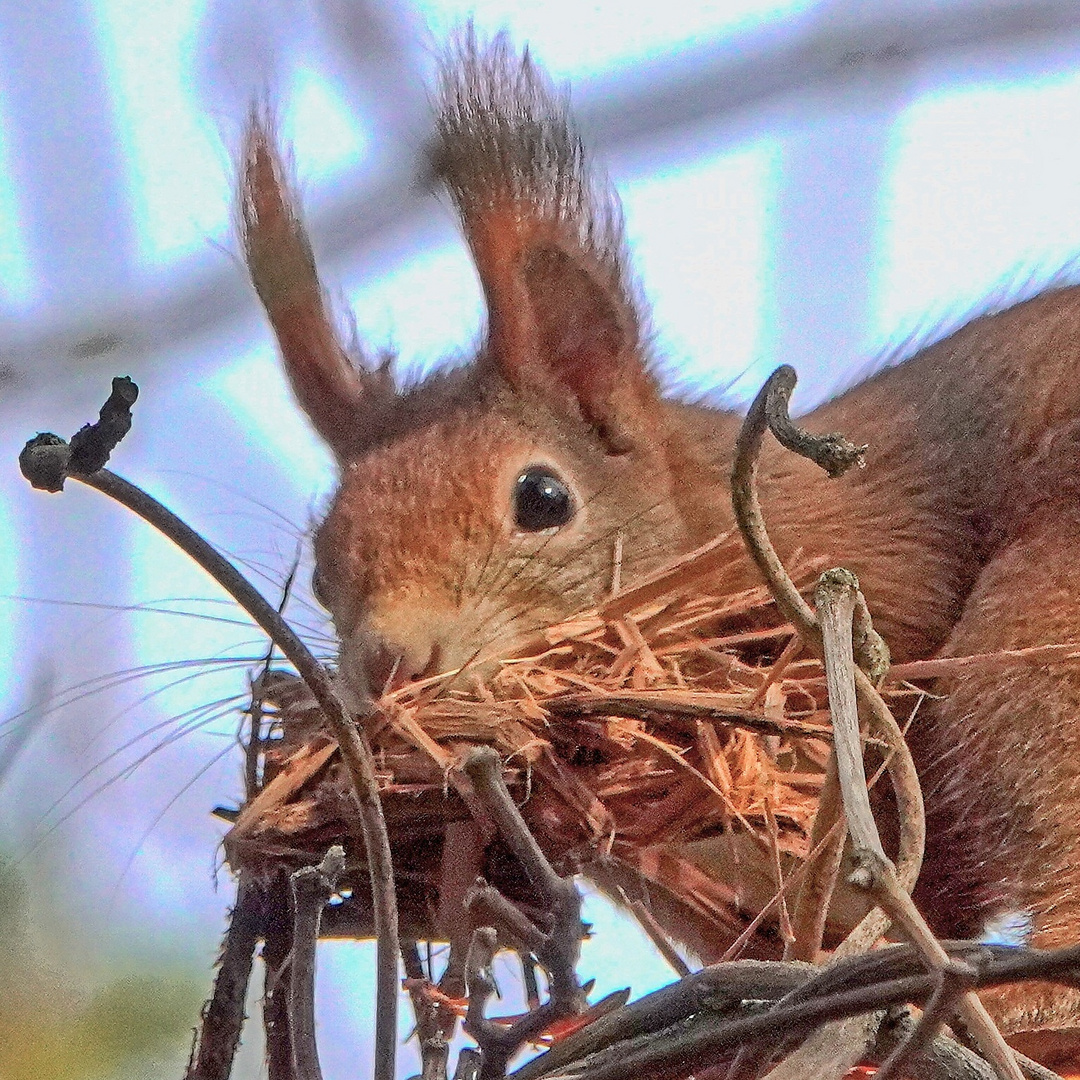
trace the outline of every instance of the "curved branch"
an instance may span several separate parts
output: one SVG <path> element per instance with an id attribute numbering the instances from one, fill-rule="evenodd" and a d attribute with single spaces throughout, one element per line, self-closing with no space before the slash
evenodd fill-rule
<path id="1" fill-rule="evenodd" d="M 80 473 L 78 447 L 48 432 L 29 441 L 19 457 L 20 468 L 33 486 L 52 491 L 62 490 L 64 479 L 72 477 L 114 499 L 161 532 L 215 579 L 270 637 L 308 685 L 340 747 L 358 804 L 371 881 L 377 945 L 377 987 L 375 1065 L 375 1080 L 393 1080 L 395 1068 L 398 962 L 399 947 L 396 897 L 390 844 L 379 796 L 374 757 L 366 733 L 354 721 L 338 695 L 327 671 L 291 628 L 249 581 L 201 535 L 142 489 L 106 469 Z M 117 412 L 129 411 L 139 391 L 131 379 L 117 379 L 98 423 L 78 433 L 93 443 L 96 453 L 87 457 L 96 465 L 105 459 L 129 427 Z"/>

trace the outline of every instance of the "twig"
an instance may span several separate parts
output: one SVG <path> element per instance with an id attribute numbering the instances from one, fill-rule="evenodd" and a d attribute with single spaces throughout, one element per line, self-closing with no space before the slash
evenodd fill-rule
<path id="1" fill-rule="evenodd" d="M 884 856 L 870 807 L 863 762 L 855 693 L 852 621 L 856 604 L 857 583 L 849 571 L 835 570 L 822 574 L 815 592 L 815 604 L 835 739 L 815 824 L 815 833 L 843 816 L 854 842 L 874 848 Z M 834 1023 L 817 1032 L 771 1073 L 775 1080 L 797 1080 L 801 1077 L 843 1075 L 864 1056 L 866 1046 L 873 1040 L 883 1015 L 871 1014 Z M 839 834 L 809 883 L 820 893 L 821 907 L 815 910 L 809 905 L 819 897 L 810 892 L 800 896 L 799 927 L 810 935 L 790 952 L 805 959 L 816 959 L 842 853 L 843 833 Z M 729 1070 L 729 1080 L 758 1074 L 760 1064 L 780 1046 L 741 1050 Z M 879 920 L 871 922 L 869 932 L 855 937 L 861 947 L 880 935 Z M 864 640 L 870 631 L 864 626 Z"/>
<path id="2" fill-rule="evenodd" d="M 308 686 L 319 705 L 340 748 L 357 797 L 373 893 L 374 922 L 377 939 L 377 986 L 375 1080 L 393 1080 L 395 1058 L 398 961 L 397 913 L 390 845 L 380 802 L 374 760 L 366 734 L 352 720 L 341 701 L 324 666 L 318 662 L 295 633 L 244 577 L 199 535 L 145 492 L 109 471 L 104 469 L 92 475 L 74 477 L 122 503 L 162 531 L 215 578 L 272 638 Z"/>
<path id="3" fill-rule="evenodd" d="M 829 688 L 834 720 L 834 754 L 839 753 L 838 773 L 851 832 L 858 851 L 865 851 L 885 877 L 873 875 L 874 897 L 888 917 L 901 918 L 906 928 L 922 921 L 904 888 L 910 889 L 921 863 L 925 826 L 921 795 L 910 754 L 894 720 L 873 685 L 884 676 L 887 658 L 870 658 L 872 679 L 854 665 L 850 630 L 857 590 L 853 590 L 846 617 L 837 616 L 830 630 L 831 644 L 824 658 L 834 666 Z M 791 580 L 768 537 L 756 489 L 757 464 L 766 425 L 786 447 L 819 463 L 832 477 L 861 462 L 862 450 L 838 435 L 812 437 L 796 429 L 788 417 L 788 402 L 796 380 L 795 370 L 785 365 L 772 374 L 753 402 L 738 436 L 732 478 L 732 500 L 737 523 L 752 557 L 765 576 L 779 608 L 820 655 L 824 650 L 821 625 Z M 890 772 L 897 798 L 901 828 L 901 879 L 884 855 L 869 806 L 862 766 L 856 701 L 866 709 L 875 728 L 885 734 L 895 757 L 895 771 L 890 761 Z M 970 994 L 961 1001 L 961 1012 L 973 1027 L 979 1045 L 1003 1076 L 1019 1080 L 1018 1065 L 980 1002 Z M 850 949 L 867 947 L 886 929 L 886 920 L 872 912 L 844 943 Z M 776 1078 L 806 1076 L 807 1062 L 789 1059 Z M 860 609 L 860 638 L 863 644 L 875 645 L 864 603 Z M 842 732 L 853 727 L 855 738 L 839 749 Z M 928 932 L 916 936 L 925 946 L 928 960 L 935 954 L 924 939 L 933 937 Z M 835 1044 L 838 1035 L 834 1031 L 827 1038 Z M 842 620 L 847 628 L 842 632 L 836 630 Z M 851 761 L 857 756 L 857 773 Z"/>
<path id="4" fill-rule="evenodd" d="M 948 964 L 947 953 L 931 932 L 912 901 L 910 895 L 898 880 L 894 869 L 888 860 L 880 860 L 873 851 L 858 848 L 852 855 L 858 865 L 849 879 L 853 883 L 865 887 L 875 901 L 908 935 L 930 965 L 937 970 Z M 957 1014 L 964 1023 L 977 1047 L 994 1068 L 997 1075 L 1012 1080 L 1023 1080 L 1023 1075 L 1013 1053 L 983 1004 L 974 991 L 968 991 L 957 1001 Z"/>
<path id="5" fill-rule="evenodd" d="M 708 967 L 633 1002 L 557 1043 L 543 1055 L 526 1064 L 512 1074 L 511 1080 L 538 1080 L 604 1049 L 635 1037 L 650 1035 L 677 1024 L 705 1008 L 715 1013 L 746 999 L 775 1000 L 809 980 L 814 971 L 808 965 L 741 960 Z"/>
<path id="6" fill-rule="evenodd" d="M 481 1051 L 480 1080 L 496 1080 L 504 1076 L 509 1060 L 522 1045 L 538 1036 L 556 1020 L 583 1012 L 585 995 L 576 978 L 576 966 L 585 930 L 580 917 L 581 900 L 573 881 L 561 878 L 550 865 L 517 808 L 503 780 L 501 759 L 491 747 L 474 747 L 467 755 L 461 767 L 472 783 L 476 796 L 499 830 L 500 835 L 517 858 L 553 917 L 550 932 L 544 935 L 510 903 L 483 884 L 470 896 L 470 903 L 483 905 L 520 941 L 534 953 L 548 975 L 549 1000 L 506 1028 L 487 1020 L 484 1009 L 494 988 L 489 970 L 499 938 L 493 926 L 482 926 L 474 932 L 466 964 L 469 1003 L 464 1028 L 476 1039 Z"/>
<path id="7" fill-rule="evenodd" d="M 329 848 L 321 862 L 316 866 L 302 867 L 289 876 L 293 905 L 293 926 L 289 994 L 290 1025 L 292 1036 L 292 1053 L 296 1080 L 322 1080 L 315 1034 L 315 981 L 316 949 L 322 910 L 333 894 L 345 864 L 344 848 L 335 844 Z"/>
<path id="8" fill-rule="evenodd" d="M 784 364 L 773 372 L 752 403 L 737 438 L 731 484 L 733 505 L 736 521 L 751 556 L 765 578 L 781 613 L 817 652 L 820 648 L 820 639 L 813 611 L 795 587 L 768 537 L 756 489 L 757 464 L 766 427 L 770 428 L 783 445 L 815 461 L 835 478 L 862 461 L 863 448 L 855 446 L 839 435 L 811 436 L 795 428 L 788 417 L 787 404 L 797 379 L 794 368 Z"/>
<path id="9" fill-rule="evenodd" d="M 487 1003 L 496 991 L 492 967 L 498 944 L 497 931 L 492 927 L 480 927 L 474 932 L 466 960 L 466 981 L 468 1003 L 464 1026 L 465 1031 L 476 1039 L 480 1050 L 479 1080 L 500 1080 L 504 1077 L 509 1059 L 522 1043 L 508 1037 L 510 1029 L 502 1028 L 486 1017 Z M 527 1015 L 526 1020 L 543 1015 L 543 1025 L 535 1030 L 537 1035 L 546 1025 L 548 1011 L 542 1006 Z"/>
<path id="10" fill-rule="evenodd" d="M 493 926 L 499 933 L 500 939 L 518 951 L 536 953 L 543 949 L 547 935 L 496 889 L 480 878 L 466 896 L 465 907 L 475 926 Z"/>
<path id="11" fill-rule="evenodd" d="M 801 638 L 821 656 L 821 634 L 816 616 L 798 591 L 769 539 L 756 489 L 757 463 L 767 425 L 785 445 L 818 461 L 833 476 L 860 462 L 862 450 L 838 435 L 812 436 L 801 433 L 796 438 L 788 414 L 788 402 L 797 378 L 793 369 L 785 365 L 772 374 L 753 401 L 738 435 L 732 474 L 732 503 L 736 521 L 753 561 L 761 570 L 780 611 L 792 624 Z M 856 668 L 856 691 L 859 703 L 870 715 L 872 733 L 882 736 L 887 745 L 889 776 L 896 796 L 900 832 L 897 872 L 909 888 L 915 882 L 921 865 L 925 836 L 925 820 L 921 792 L 911 755 L 899 727 L 865 673 Z M 867 947 L 887 929 L 887 920 L 873 911 L 844 943 L 851 949 Z M 880 674 L 880 657 L 872 659 L 875 678 Z"/>
<path id="12" fill-rule="evenodd" d="M 561 878 L 553 869 L 520 814 L 502 778 L 501 763 L 496 750 L 482 745 L 471 750 L 462 765 L 463 770 L 472 782 L 477 795 L 497 825 L 500 834 L 520 862 L 527 876 L 551 911 L 553 927 L 542 946 L 534 951 L 550 977 L 549 993 L 552 1005 L 560 1015 L 570 1015 L 581 1010 L 584 1004 L 575 971 L 585 930 L 580 918 L 580 896 L 572 880 Z"/>
<path id="13" fill-rule="evenodd" d="M 844 991 L 826 998 L 803 1002 L 781 1011 L 774 1010 L 721 1022 L 714 1016 L 702 1013 L 679 1027 L 659 1033 L 635 1052 L 609 1053 L 603 1065 L 564 1070 L 560 1075 L 586 1077 L 590 1080 L 625 1080 L 646 1075 L 651 1080 L 684 1075 L 722 1060 L 725 1054 L 753 1040 L 764 1038 L 774 1040 L 778 1029 L 795 1034 L 812 1030 L 831 1020 L 840 1019 L 891 1006 L 898 1006 L 929 992 L 927 985 L 930 976 L 924 975 Z"/>
<path id="14" fill-rule="evenodd" d="M 292 943 L 292 921 L 289 917 L 288 885 L 286 876 L 283 871 L 275 877 L 268 890 L 266 924 L 262 954 L 264 966 L 264 987 L 262 1011 L 266 1048 L 267 1080 L 295 1080 L 292 1059 L 288 984 L 290 976 L 289 960 Z"/>
<path id="15" fill-rule="evenodd" d="M 537 976 L 537 965 L 534 957 L 528 953 L 520 953 L 519 958 L 522 971 L 522 979 L 527 1007 L 531 1009 L 539 1006 L 540 1002 L 539 986 Z"/>
<path id="16" fill-rule="evenodd" d="M 944 972 L 949 960 L 898 878 L 892 862 L 886 857 L 871 810 L 862 757 L 856 698 L 856 670 L 852 649 L 852 622 L 859 593 L 857 579 L 850 571 L 834 570 L 822 574 L 814 595 L 820 625 L 839 778 L 856 869 L 848 880 L 867 890 L 880 908 L 906 932 L 930 966 Z M 1011 1080 L 1022 1080 L 1022 1074 L 1007 1044 L 976 994 L 966 991 L 957 1002 L 958 1011 L 970 1027 L 977 1046 L 1001 1077 Z"/>
<path id="17" fill-rule="evenodd" d="M 36 488 L 54 493 L 62 490 L 67 476 L 91 474 L 104 467 L 112 452 L 131 428 L 131 408 L 138 397 L 138 386 L 128 377 L 117 377 L 112 380 L 111 394 L 99 411 L 99 421 L 85 425 L 72 437 L 70 443 L 51 433 L 41 433 L 27 442 L 19 457 L 20 468 L 27 480 Z"/>
<path id="18" fill-rule="evenodd" d="M 481 1057 L 479 1051 L 470 1047 L 465 1047 L 460 1051 L 453 1080 L 479 1080 L 481 1067 Z"/>
<path id="19" fill-rule="evenodd" d="M 823 970 L 803 963 L 744 961 L 713 965 L 634 1002 L 560 1041 L 545 1054 L 515 1071 L 510 1080 L 529 1080 L 573 1074 L 590 1077 L 678 1076 L 713 1063 L 738 1046 L 773 1047 L 778 1029 L 798 1035 L 853 1012 L 877 1011 L 906 1002 L 927 1003 L 941 983 L 940 975 L 926 970 L 924 961 L 912 945 L 892 945 L 833 963 Z M 1080 945 L 1052 952 L 985 945 L 972 942 L 947 942 L 942 944 L 951 959 L 969 964 L 979 989 L 1033 978 L 1080 985 Z M 928 1077 L 974 1080 L 991 1076 L 988 1069 L 951 1040 L 939 1039 L 925 1052 L 933 1067 L 927 1070 Z M 882 1060 L 899 1045 L 896 1020 L 892 1018 L 867 1052 L 871 1060 Z M 739 1005 L 748 1002 L 776 1002 L 773 1010 L 749 1015 Z M 905 1037 L 917 1025 L 901 1023 Z M 692 1025 L 696 1015 L 705 1018 L 700 1028 Z M 851 1008 L 855 1000 L 861 1001 L 861 1010 Z"/>
<path id="20" fill-rule="evenodd" d="M 666 933 L 647 906 L 639 898 L 630 899 L 623 890 L 620 890 L 622 902 L 633 915 L 660 954 L 673 969 L 680 978 L 691 974 L 691 969 L 674 947 Z"/>
<path id="21" fill-rule="evenodd" d="M 238 874 L 235 902 L 229 918 L 211 998 L 204 1006 L 185 1080 L 229 1080 L 246 1018 L 246 999 L 257 945 L 265 930 L 267 901 L 265 890 L 256 884 L 246 871 Z M 258 782 L 258 761 L 261 751 L 262 698 L 254 680 L 251 687 L 251 735 L 245 747 L 245 802 L 256 795 Z M 273 648 L 272 644 L 267 652 L 264 667 L 268 666 Z"/>
<path id="22" fill-rule="evenodd" d="M 339 746 L 358 801 L 372 887 L 375 931 L 377 936 L 377 991 L 374 1080 L 393 1080 L 395 1068 L 398 960 L 397 910 L 390 845 L 379 797 L 374 758 L 365 732 L 357 727 L 336 692 L 327 672 L 283 619 L 235 567 L 194 530 L 146 492 L 103 468 L 90 473 L 74 472 L 75 456 L 61 438 L 46 432 L 29 441 L 18 459 L 23 473 L 33 486 L 52 491 L 62 490 L 64 477 L 75 478 L 116 500 L 159 530 L 213 577 L 272 639 L 310 688 Z M 122 424 L 112 420 L 102 434 L 101 445 L 106 445 Z"/>
<path id="23" fill-rule="evenodd" d="M 720 972 L 711 968 L 697 974 L 716 978 L 717 998 L 707 1004 L 700 996 L 688 995 L 680 1001 L 685 1011 L 666 1010 L 662 1027 L 649 1014 L 650 999 L 677 988 L 670 987 L 598 1021 L 596 1033 L 589 1029 L 574 1038 L 590 1037 L 593 1046 L 604 1047 L 598 1054 L 566 1060 L 569 1046 L 561 1045 L 513 1074 L 512 1080 L 571 1076 L 599 1080 L 632 1080 L 636 1077 L 673 1078 L 713 1064 L 738 1047 L 762 1039 L 774 1042 L 777 1028 L 795 1034 L 815 1029 L 833 1020 L 929 1000 L 940 983 L 940 975 L 926 970 L 911 946 L 894 946 L 846 961 L 813 980 L 805 979 L 809 967 L 778 962 L 757 963 L 761 985 L 754 989 L 747 961 L 740 962 L 743 985 L 735 995 L 724 998 Z M 1080 946 L 1042 954 L 1036 950 L 992 949 L 972 943 L 953 943 L 956 953 L 973 965 L 975 986 L 983 988 L 1017 980 L 1022 969 L 1026 978 L 1050 978 L 1070 972 L 1066 979 L 1070 985 L 1080 974 Z M 765 982 L 803 979 L 801 988 L 789 993 L 790 1003 L 762 1012 L 726 1020 L 716 1014 L 743 1000 L 771 1000 Z M 616 1025 L 627 1039 L 644 1035 L 632 1050 L 605 1037 Z M 637 1012 L 632 1023 L 622 1014 Z M 890 1050 L 896 1045 L 894 1038 L 886 1040 Z"/>
<path id="24" fill-rule="evenodd" d="M 794 369 L 784 365 L 769 377 L 752 404 L 737 437 L 732 476 L 732 503 L 736 521 L 752 558 L 762 572 L 780 611 L 820 657 L 821 637 L 817 618 L 792 581 L 770 541 L 756 490 L 757 463 L 767 425 L 785 445 L 818 461 L 833 476 L 861 462 L 862 449 L 836 435 L 812 436 L 800 432 L 796 438 L 788 414 L 788 402 L 796 380 Z M 855 669 L 857 701 L 870 717 L 871 733 L 882 737 L 888 748 L 888 772 L 896 797 L 900 829 L 898 872 L 902 881 L 912 887 L 921 866 L 925 835 L 925 819 L 917 773 L 902 732 L 864 671 Z M 885 919 L 872 911 L 849 939 L 851 948 L 861 948 L 877 939 L 888 928 Z M 882 655 L 865 658 L 879 678 Z"/>
<path id="25" fill-rule="evenodd" d="M 797 896 L 793 918 L 794 941 L 784 951 L 784 960 L 817 961 L 823 942 L 828 912 L 839 870 L 845 842 L 845 835 L 835 754 L 830 754 L 826 764 L 826 771 L 810 836 L 809 865 Z"/>
<path id="26" fill-rule="evenodd" d="M 237 885 L 237 893 L 220 954 L 212 995 L 203 1010 L 200 1027 L 185 1080 L 229 1080 L 245 1017 L 246 998 L 257 942 L 264 933 L 265 913 L 265 894 L 245 873 L 241 872 Z"/>
<path id="27" fill-rule="evenodd" d="M 429 991 L 431 986 L 430 972 L 426 971 L 421 961 L 417 941 L 402 941 L 401 952 L 403 965 L 407 979 L 406 986 L 413 1006 L 416 1022 L 416 1036 L 420 1046 L 422 1070 L 420 1080 L 447 1080 L 449 1046 L 441 1013 L 443 1008 Z"/>
<path id="28" fill-rule="evenodd" d="M 918 776 L 904 735 L 881 696 L 863 670 L 856 668 L 854 673 L 858 705 L 870 718 L 870 729 L 880 733 L 889 746 L 886 764 L 896 801 L 897 816 L 900 824 L 896 877 L 903 889 L 908 892 L 912 889 L 920 871 L 925 842 L 925 813 Z M 868 948 L 886 932 L 890 924 L 889 917 L 879 910 L 872 910 L 834 952 L 834 956 L 842 956 Z"/>
<path id="29" fill-rule="evenodd" d="M 458 1019 L 455 1013 L 448 1026 L 445 1014 L 451 1012 L 436 995 L 430 993 L 432 988 L 430 958 L 427 971 L 420 960 L 420 947 L 415 941 L 402 942 L 402 963 L 405 969 L 406 981 L 405 985 L 416 1016 L 416 1036 L 420 1046 L 420 1080 L 446 1080 L 450 1049 L 447 1031 L 453 1032 Z"/>
<path id="30" fill-rule="evenodd" d="M 259 675 L 249 678 L 249 735 L 244 747 L 244 805 L 250 803 L 259 793 L 262 779 L 260 769 L 264 749 L 263 722 L 265 715 L 265 691 L 275 651 L 275 644 L 272 638 L 262 659 Z M 278 614 L 284 619 L 284 612 L 289 602 L 299 563 L 299 550 L 284 583 L 277 609 Z"/>
<path id="31" fill-rule="evenodd" d="M 864 768 L 856 698 L 852 636 L 852 624 L 859 588 L 855 575 L 846 569 L 833 569 L 822 574 L 815 589 L 814 598 L 821 635 L 829 705 L 832 722 L 837 773 L 849 833 L 855 847 L 870 850 L 883 861 L 886 857 L 872 813 Z"/>
<path id="32" fill-rule="evenodd" d="M 992 1068 L 982 1057 L 950 1037 L 938 1033 L 920 1055 L 917 1062 L 919 1080 L 995 1080 Z M 879 1027 L 876 1055 L 885 1061 L 899 1047 L 908 1043 L 918 1026 L 918 1021 L 906 1011 L 892 1011 Z M 1055 1076 L 1052 1080 L 1061 1080 Z"/>
<path id="33" fill-rule="evenodd" d="M 545 701 L 544 709 L 551 714 L 573 719 L 588 716 L 622 717 L 647 720 L 661 712 L 666 717 L 678 716 L 696 720 L 717 721 L 725 725 L 768 735 L 801 736 L 831 742 L 831 731 L 825 726 L 792 719 L 775 720 L 754 712 L 727 706 L 719 707 L 702 700 L 692 700 L 684 693 L 681 698 L 668 691 L 641 692 L 637 691 L 610 691 L 599 697 L 582 694 L 568 695 Z M 699 699 L 707 695 L 694 694 Z"/>
<path id="34" fill-rule="evenodd" d="M 763 703 L 770 688 L 783 677 L 787 669 L 799 656 L 804 646 L 804 642 L 798 635 L 794 633 L 769 669 L 765 678 L 749 700 L 750 706 L 757 706 Z"/>
<path id="35" fill-rule="evenodd" d="M 829 907 L 839 872 L 846 837 L 836 769 L 836 754 L 830 753 L 827 763 L 825 779 L 811 837 L 812 847 L 801 867 L 788 880 L 801 873 L 803 877 L 797 900 L 793 941 L 785 942 L 784 961 L 817 962 L 823 939 Z M 756 1076 L 764 1063 L 781 1044 L 775 1040 L 758 1046 L 746 1046 L 739 1049 L 728 1069 L 727 1080 Z M 863 1034 L 852 1031 L 846 1041 L 834 1037 L 838 1032 L 822 1033 L 819 1041 L 830 1044 L 828 1052 L 832 1058 L 837 1044 L 843 1041 L 863 1046 L 869 1033 Z M 769 904 L 751 922 L 751 926 L 763 918 Z M 730 947 L 723 959 L 735 953 Z M 854 1021 L 846 1021 L 850 1026 L 854 1029 Z M 803 1049 L 804 1057 L 812 1051 Z"/>
<path id="36" fill-rule="evenodd" d="M 906 1066 L 931 1043 L 952 1012 L 957 1001 L 973 984 L 975 972 L 971 966 L 960 961 L 950 959 L 946 965 L 938 969 L 936 974 L 940 980 L 925 1008 L 907 1038 L 901 1041 L 889 1055 L 875 1074 L 876 1080 L 902 1080 Z"/>
<path id="37" fill-rule="evenodd" d="M 963 674 L 973 671 L 1005 671 L 1022 666 L 1044 666 L 1048 663 L 1074 662 L 1080 658 L 1080 643 L 1073 642 L 1033 646 L 1020 649 L 1003 649 L 992 652 L 918 660 L 896 665 L 890 668 L 890 681 L 904 681 L 928 679 Z"/>

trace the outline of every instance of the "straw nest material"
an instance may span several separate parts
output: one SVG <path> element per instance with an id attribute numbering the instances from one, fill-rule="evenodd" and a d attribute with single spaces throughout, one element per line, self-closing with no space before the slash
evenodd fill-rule
<path id="1" fill-rule="evenodd" d="M 693 948 L 717 955 L 729 947 L 805 855 L 831 738 L 824 682 L 818 662 L 800 656 L 800 646 L 763 589 L 713 596 L 701 590 L 716 581 L 716 562 L 740 553 L 726 537 L 590 613 L 549 628 L 534 644 L 483 681 L 467 672 L 411 685 L 386 696 L 370 727 L 395 863 L 402 933 L 414 938 L 442 938 L 451 932 L 453 902 L 480 874 L 527 909 L 535 900 L 528 882 L 493 832 L 458 766 L 470 745 L 491 744 L 505 761 L 505 776 L 540 847 L 560 871 L 580 870 L 633 909 L 655 936 L 659 924 L 693 927 L 680 936 Z M 262 691 L 276 709 L 275 738 L 264 746 L 264 787 L 241 810 L 225 842 L 230 865 L 263 878 L 319 860 L 333 842 L 344 842 L 351 859 L 352 898 L 325 919 L 325 933 L 369 937 L 372 926 L 363 848 L 346 774 L 304 686 L 293 675 L 277 674 Z M 776 916 L 743 934 L 742 949 L 754 956 L 774 952 Z M 822 567 L 796 566 L 796 579 L 811 580 Z"/>

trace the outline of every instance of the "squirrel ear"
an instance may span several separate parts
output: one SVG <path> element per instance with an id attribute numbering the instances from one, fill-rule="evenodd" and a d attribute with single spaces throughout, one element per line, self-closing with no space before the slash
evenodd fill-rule
<path id="1" fill-rule="evenodd" d="M 365 441 L 365 417 L 384 388 L 380 373 L 363 372 L 353 364 L 336 331 L 317 272 L 310 244 L 284 177 L 284 170 L 274 143 L 270 119 L 254 108 L 249 119 L 239 193 L 242 239 L 251 280 L 270 320 L 294 394 L 317 430 L 341 462 L 353 456 Z"/>
<path id="2" fill-rule="evenodd" d="M 610 452 L 624 452 L 633 443 L 628 433 L 635 425 L 629 411 L 657 395 L 640 353 L 640 321 L 625 274 L 620 211 L 606 185 L 589 172 L 579 138 L 561 101 L 526 55 L 518 57 L 501 36 L 483 48 L 469 30 L 443 66 L 437 138 L 431 150 L 432 169 L 456 203 L 486 297 L 489 320 L 486 359 L 517 389 L 540 389 L 552 401 L 571 403 L 596 430 Z"/>
<path id="3" fill-rule="evenodd" d="M 569 391 L 584 418 L 592 424 L 610 452 L 624 452 L 631 447 L 624 412 L 631 393 L 648 381 L 637 347 L 637 319 L 635 310 L 618 294 L 613 295 L 603 274 L 593 272 L 584 253 L 570 253 L 549 244 L 524 250 L 518 267 L 527 305 L 522 317 L 530 323 L 518 348 L 502 352 L 499 363 L 512 384 L 554 385 Z"/>

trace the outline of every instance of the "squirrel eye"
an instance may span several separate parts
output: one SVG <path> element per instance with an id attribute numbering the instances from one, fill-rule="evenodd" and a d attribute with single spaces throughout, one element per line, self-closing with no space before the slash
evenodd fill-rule
<path id="1" fill-rule="evenodd" d="M 558 475 L 549 468 L 541 466 L 530 466 L 517 477 L 513 493 L 514 516 L 517 527 L 522 530 L 533 532 L 562 526 L 571 520 L 576 512 L 575 501 L 570 489 Z"/>

